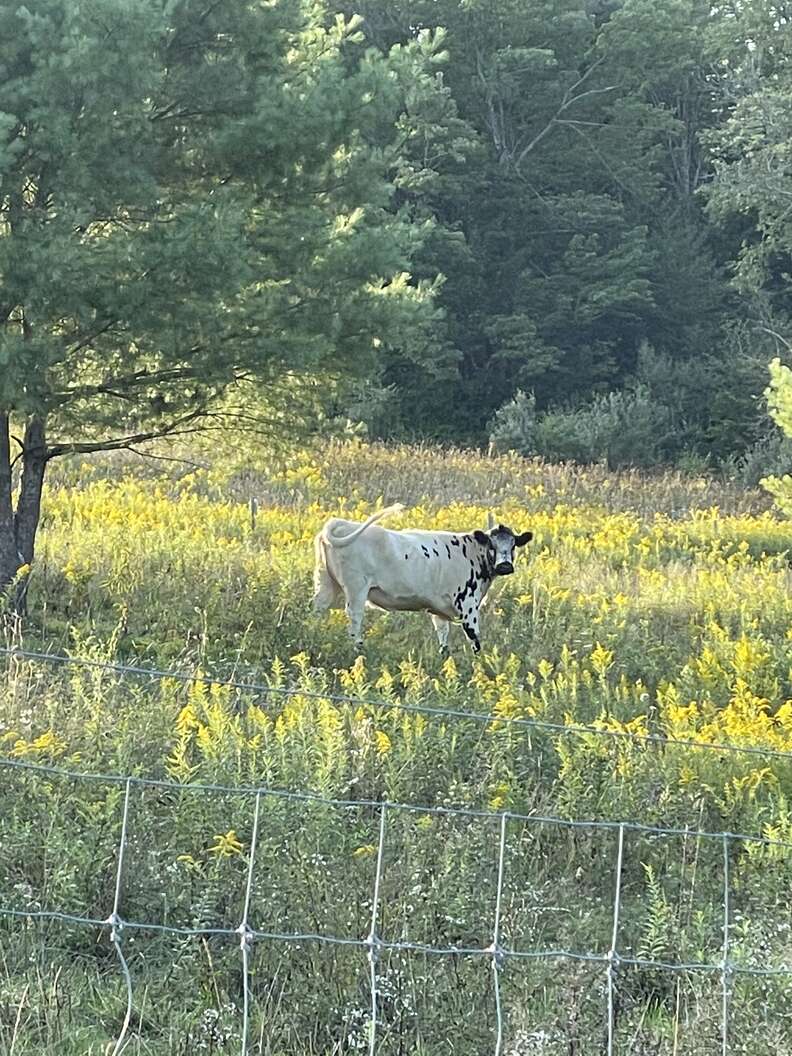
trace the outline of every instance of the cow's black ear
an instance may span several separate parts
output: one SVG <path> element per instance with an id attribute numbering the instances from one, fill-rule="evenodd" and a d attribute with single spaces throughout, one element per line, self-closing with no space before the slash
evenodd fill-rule
<path id="1" fill-rule="evenodd" d="M 489 545 L 490 539 L 488 535 L 484 532 L 480 530 L 476 530 L 473 534 L 476 541 L 482 545 Z"/>
<path id="2" fill-rule="evenodd" d="M 530 531 L 526 531 L 515 538 L 515 546 L 520 547 L 524 545 L 530 541 L 533 537 L 533 533 Z"/>

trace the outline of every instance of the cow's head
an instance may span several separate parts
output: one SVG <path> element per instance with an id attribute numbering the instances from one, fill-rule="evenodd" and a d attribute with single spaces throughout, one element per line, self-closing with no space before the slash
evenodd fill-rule
<path id="1" fill-rule="evenodd" d="M 533 533 L 529 531 L 524 532 L 518 535 L 509 527 L 499 524 L 488 532 L 478 530 L 473 533 L 476 541 L 481 545 L 487 548 L 487 562 L 494 575 L 508 575 L 514 573 L 514 556 L 516 548 L 523 546 L 532 539 Z"/>

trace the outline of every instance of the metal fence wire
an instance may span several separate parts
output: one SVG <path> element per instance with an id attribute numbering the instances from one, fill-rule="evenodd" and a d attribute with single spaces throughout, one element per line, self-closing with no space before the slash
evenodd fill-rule
<path id="1" fill-rule="evenodd" d="M 442 958 L 479 957 L 491 976 L 494 1001 L 493 1048 L 495 1056 L 502 1056 L 509 1008 L 504 1007 L 501 980 L 509 964 L 546 961 L 579 962 L 602 968 L 606 1004 L 602 1011 L 605 1027 L 605 1051 L 611 1056 L 617 1052 L 617 983 L 624 968 L 650 969 L 662 973 L 704 973 L 720 980 L 720 1053 L 729 1054 L 732 984 L 737 976 L 792 979 L 792 964 L 758 965 L 732 961 L 731 936 L 732 927 L 730 861 L 733 845 L 779 848 L 792 853 L 792 842 L 755 835 L 687 828 L 650 826 L 634 822 L 579 820 L 512 812 L 373 800 L 332 798 L 311 792 L 264 787 L 175 782 L 128 775 L 89 773 L 2 757 L 0 770 L 69 780 L 77 784 L 98 784 L 123 788 L 113 901 L 106 919 L 59 910 L 0 904 L 0 917 L 21 921 L 50 920 L 107 932 L 126 986 L 126 1011 L 111 1052 L 117 1056 L 131 1043 L 136 987 L 125 951 L 126 938 L 130 933 L 149 932 L 178 936 L 221 936 L 236 942 L 240 951 L 242 991 L 240 1056 L 250 1056 L 256 1050 L 251 1040 L 251 955 L 257 943 L 296 944 L 311 942 L 360 950 L 367 960 L 370 1000 L 367 1041 L 369 1056 L 375 1056 L 382 1039 L 380 1017 L 382 992 L 379 970 L 380 958 L 388 951 Z M 134 788 L 168 789 L 181 795 L 230 794 L 252 800 L 252 821 L 239 926 L 182 927 L 158 921 L 137 921 L 124 916 L 126 882 L 125 867 L 133 810 L 131 796 Z M 256 883 L 256 858 L 262 834 L 264 797 L 290 803 L 316 803 L 335 808 L 366 808 L 379 819 L 368 934 L 354 937 L 319 932 L 270 930 L 251 917 L 251 899 Z M 490 944 L 481 947 L 396 940 L 382 933 L 384 878 L 386 874 L 390 819 L 404 814 L 465 818 L 493 828 L 492 855 L 497 868 Z M 515 949 L 504 943 L 502 930 L 504 882 L 509 870 L 508 825 L 516 821 L 540 830 L 552 827 L 573 831 L 610 832 L 614 838 L 611 941 L 607 950 L 564 948 Z M 623 899 L 623 876 L 628 856 L 627 837 L 634 833 L 655 841 L 678 837 L 719 842 L 722 847 L 722 939 L 720 959 L 676 962 L 619 953 Z M 153 677 L 181 677 L 170 673 L 11 649 L 0 654 L 28 659 L 99 666 L 116 673 Z M 283 693 L 264 686 L 226 682 L 244 689 Z M 717 750 L 749 751 L 738 746 L 720 745 Z M 690 742 L 694 747 L 713 748 L 712 744 Z M 585 733 L 608 733 L 586 728 Z M 360 705 L 358 698 L 343 698 Z M 461 712 L 466 719 L 477 714 Z"/>
<path id="2" fill-rule="evenodd" d="M 377 700 L 325 691 L 313 691 L 298 687 L 284 687 L 173 670 L 165 670 L 22 649 L 15 647 L 0 647 L 0 657 L 101 670 L 123 676 L 177 681 L 227 687 L 248 693 L 255 697 L 274 699 L 296 695 L 305 698 L 377 708 L 385 707 L 409 714 L 427 715 L 449 720 L 464 720 L 490 726 L 494 721 L 503 726 L 567 736 L 591 735 L 605 739 L 661 747 L 667 746 L 758 758 L 792 759 L 792 752 L 779 749 L 673 737 L 663 734 L 642 734 L 636 732 L 510 716 L 500 716 L 461 709 L 441 708 L 419 703 L 412 703 L 383 697 Z"/>

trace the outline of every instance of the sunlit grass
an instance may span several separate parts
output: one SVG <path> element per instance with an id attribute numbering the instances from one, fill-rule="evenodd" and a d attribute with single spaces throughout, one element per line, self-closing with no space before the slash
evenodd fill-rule
<path id="1" fill-rule="evenodd" d="M 9 661 L 0 692 L 0 754 L 22 762 L 163 778 L 186 787 L 196 782 L 312 791 L 326 797 L 391 801 L 750 833 L 792 840 L 792 760 L 680 747 L 679 739 L 792 753 L 792 596 L 788 558 L 792 530 L 758 494 L 676 474 L 648 477 L 427 449 L 337 446 L 284 459 L 258 454 L 199 468 L 121 458 L 59 467 L 48 490 L 23 645 L 266 684 L 273 692 L 241 691 L 204 681 L 131 679 L 98 670 Z M 390 527 L 484 528 L 489 513 L 536 536 L 484 615 L 484 653 L 476 660 L 459 632 L 451 635 L 452 657 L 442 662 L 426 615 L 366 613 L 365 657 L 355 657 L 341 612 L 315 617 L 310 610 L 313 535 L 328 516 L 361 517 L 397 499 L 410 507 Z M 0 844 L 7 849 L 0 904 L 73 906 L 102 919 L 113 887 L 120 793 L 19 774 L 0 791 Z M 250 837 L 250 802 L 222 795 L 209 798 L 186 793 L 140 796 L 126 899 L 137 916 L 165 914 L 172 923 L 197 926 L 236 918 Z M 259 914 L 288 911 L 302 928 L 366 933 L 377 818 L 363 810 L 351 821 L 321 807 L 293 809 L 273 800 L 263 815 Z M 385 891 L 389 926 L 447 943 L 477 932 L 491 905 L 494 835 L 469 819 L 447 822 L 421 813 L 392 831 Z M 648 838 L 626 853 L 627 949 L 669 960 L 719 957 L 722 854 Z M 613 847 L 592 834 L 559 831 L 511 836 L 505 927 L 534 920 L 523 942 L 554 942 L 540 927 L 545 901 L 561 907 L 563 942 L 582 950 L 608 941 Z M 235 970 L 219 949 L 182 949 L 175 983 L 168 948 L 140 945 L 138 965 L 158 1006 L 136 1026 L 133 1053 L 183 1053 L 185 1037 L 221 1053 L 239 1045 Z M 786 849 L 737 842 L 731 867 L 741 924 L 735 920 L 735 950 L 748 964 L 790 959 L 784 916 L 792 859 Z M 15 1052 L 98 1051 L 105 1036 L 92 1027 L 107 991 L 91 980 L 96 952 L 83 934 L 60 938 L 64 970 L 76 950 L 87 967 L 72 988 L 71 1051 L 58 1042 L 59 991 L 30 979 L 18 930 L 0 984 L 36 1005 L 37 1027 Z M 365 1005 L 356 996 L 356 965 L 333 964 L 339 997 L 290 1005 L 288 1027 L 262 983 L 256 1012 L 291 1052 L 336 1053 L 333 1040 L 294 1048 L 305 1028 L 365 1039 Z M 662 979 L 638 973 L 624 1019 L 657 1043 L 705 1015 L 708 991 L 697 983 L 681 996 Z M 396 962 L 382 970 L 413 1008 L 431 1001 L 442 966 L 410 984 Z M 474 974 L 437 995 L 436 1020 L 469 1014 Z M 535 1022 L 541 1002 L 521 998 L 511 1011 L 514 1036 Z M 419 1052 L 415 1016 L 391 1024 L 393 1043 Z M 321 953 L 288 964 L 304 988 L 324 970 Z M 577 1008 L 576 982 L 545 980 L 562 1004 Z M 601 1009 L 580 1005 L 586 1037 L 600 1037 Z M 178 1043 L 165 1023 L 173 1001 L 183 1010 Z M 478 1015 L 473 1053 L 489 1037 L 485 1010 Z M 220 1031 L 200 1018 L 208 1004 L 229 1027 Z M 512 720 L 604 731 L 568 734 Z M 275 949 L 259 955 L 276 975 L 285 963 Z M 487 720 L 447 718 L 445 710 L 476 712 Z M 7 1045 L 14 1025 L 0 1014 L 0 1037 Z"/>

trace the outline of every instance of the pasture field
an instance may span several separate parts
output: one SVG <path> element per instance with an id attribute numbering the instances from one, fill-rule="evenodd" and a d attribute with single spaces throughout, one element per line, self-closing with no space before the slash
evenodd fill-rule
<path id="1" fill-rule="evenodd" d="M 112 1054 L 126 1010 L 126 990 L 105 921 L 113 906 L 125 782 L 76 779 L 71 773 L 133 776 L 119 910 L 122 920 L 174 929 L 123 927 L 120 938 L 133 980 L 133 1010 L 125 1054 L 240 1053 L 243 963 L 233 930 L 243 920 L 257 786 L 262 793 L 248 921 L 264 933 L 250 948 L 250 1053 L 319 1056 L 369 1050 L 371 997 L 366 939 L 372 928 L 374 878 L 378 872 L 377 1053 L 470 1056 L 496 1051 L 496 979 L 503 1016 L 502 1052 L 511 1056 L 592 1056 L 606 1052 L 607 955 L 612 939 L 619 821 L 626 823 L 613 977 L 614 1052 L 650 1056 L 792 1052 L 792 937 L 789 893 L 792 874 L 792 527 L 773 513 L 763 495 L 700 477 L 624 474 L 435 450 L 338 443 L 313 453 L 217 455 L 209 468 L 119 456 L 57 468 L 47 497 L 26 627 L 8 629 L 6 646 L 174 671 L 188 678 L 140 677 L 89 665 L 0 657 L 0 907 L 18 914 L 0 916 L 0 1054 Z M 368 613 L 364 659 L 347 642 L 343 612 L 317 618 L 310 610 L 313 535 L 331 514 L 359 518 L 394 500 L 411 507 L 389 527 L 483 528 L 490 509 L 505 523 L 536 536 L 483 614 L 483 653 L 474 659 L 459 628 L 451 631 L 451 659 L 441 661 L 427 615 Z M 484 952 L 493 940 L 501 833 L 504 841 L 499 944 L 526 956 L 506 957 L 496 974 Z M 379 800 L 414 808 L 388 808 L 382 846 Z M 54 910 L 96 925 L 35 915 Z"/>

